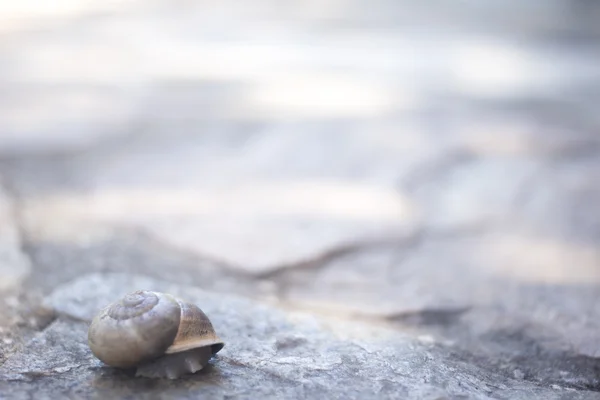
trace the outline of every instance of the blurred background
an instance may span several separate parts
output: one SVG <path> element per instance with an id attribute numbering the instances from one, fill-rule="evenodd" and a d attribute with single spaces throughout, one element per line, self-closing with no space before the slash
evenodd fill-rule
<path id="1" fill-rule="evenodd" d="M 274 300 L 320 313 L 332 312 L 402 321 L 428 329 L 428 317 L 446 329 L 442 320 L 473 306 L 464 329 L 472 336 L 503 324 L 556 335 L 566 347 L 595 358 L 599 353 L 597 308 L 600 278 L 600 51 L 600 2 L 582 0 L 445 0 L 165 1 L 0 1 L 0 173 L 3 185 L 1 213 L 4 226 L 0 289 L 45 295 L 57 285 L 91 271 L 128 271 L 206 288 Z M 467 335 L 447 329 L 446 335 Z"/>

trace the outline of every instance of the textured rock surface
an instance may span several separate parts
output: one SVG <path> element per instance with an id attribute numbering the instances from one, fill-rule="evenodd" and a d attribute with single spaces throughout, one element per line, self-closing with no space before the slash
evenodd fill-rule
<path id="1" fill-rule="evenodd" d="M 0 398 L 252 398 L 600 399 L 600 120 L 596 108 L 600 98 L 598 4 L 583 0 L 453 2 L 449 1 L 311 1 L 283 3 L 271 0 L 203 2 L 141 1 L 96 3 L 63 0 L 48 8 L 36 1 L 0 4 Z M 102 367 L 85 346 L 86 321 L 101 304 L 139 286 L 173 291 L 202 303 L 229 344 L 206 372 L 177 383 L 142 380 Z"/>
<path id="2" fill-rule="evenodd" d="M 31 271 L 30 260 L 23 251 L 20 230 L 16 213 L 16 206 L 2 180 L 0 178 L 0 364 L 11 354 L 19 349 L 21 345 L 29 340 L 32 333 L 46 325 L 52 317 L 51 313 L 39 310 L 39 304 L 43 295 L 37 290 L 30 292 L 23 290 L 23 285 Z"/>
<path id="3" fill-rule="evenodd" d="M 30 270 L 29 260 L 21 250 L 21 242 L 20 233 L 14 213 L 14 206 L 5 188 L 0 180 L 0 275 L 2 279 L 0 283 L 0 292 L 7 291 L 14 287 L 18 287 L 25 277 L 29 274 Z"/>
<path id="4" fill-rule="evenodd" d="M 201 394 L 224 398 L 231 396 L 242 398 L 320 397 L 331 398 L 439 398 L 460 396 L 479 399 L 504 398 L 594 398 L 556 385 L 549 387 L 539 386 L 519 376 L 517 364 L 511 377 L 494 368 L 485 370 L 471 364 L 448 347 L 416 338 L 385 326 L 350 323 L 332 318 L 318 318 L 308 314 L 287 311 L 231 295 L 210 292 L 131 275 L 88 275 L 59 288 L 47 299 L 46 306 L 55 308 L 59 318 L 28 345 L 21 354 L 10 359 L 0 368 L 0 387 L 11 390 L 15 398 L 26 397 L 31 394 L 31 383 L 35 382 L 43 388 L 36 391 L 36 398 L 47 396 L 60 392 L 65 396 L 87 397 L 114 396 L 180 396 L 184 398 L 194 398 Z M 141 287 L 170 292 L 200 304 L 211 317 L 215 327 L 226 343 L 226 347 L 213 360 L 208 370 L 187 378 L 177 384 L 161 381 L 152 384 L 147 380 L 131 379 L 127 373 L 105 367 L 92 356 L 86 344 L 86 322 L 104 305 L 118 296 Z"/>

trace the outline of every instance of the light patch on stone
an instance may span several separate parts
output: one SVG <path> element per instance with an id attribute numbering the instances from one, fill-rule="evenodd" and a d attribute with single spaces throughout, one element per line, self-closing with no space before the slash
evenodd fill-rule
<path id="1" fill-rule="evenodd" d="M 466 40 L 450 49 L 450 65 L 445 66 L 454 77 L 461 89 L 470 94 L 489 96 L 497 96 L 514 95 L 515 91 L 524 92 L 547 86 L 551 69 L 522 48 L 495 40 L 477 39 L 479 40 Z"/>
<path id="2" fill-rule="evenodd" d="M 55 1 L 51 4 L 44 1 L 34 0 L 26 0 L 17 2 L 0 2 L 0 32 L 13 30 L 24 29 L 46 22 L 62 18 L 71 18 L 96 12 L 113 12 L 121 8 L 125 5 L 131 6 L 137 0 L 119 1 L 112 0 L 100 3 L 89 0 L 59 0 Z"/>
<path id="3" fill-rule="evenodd" d="M 29 260 L 21 250 L 21 241 L 17 222 L 14 217 L 14 207 L 6 192 L 2 186 L 0 186 L 0 292 L 18 286 L 23 279 L 30 273 L 30 265 Z"/>
<path id="4" fill-rule="evenodd" d="M 345 78 L 340 74 L 321 75 L 315 74 L 289 74 L 285 76 L 281 75 L 275 78 L 271 78 L 262 84 L 256 85 L 256 89 L 252 92 L 248 93 L 246 99 L 248 111 L 262 115 L 276 116 L 280 118 L 314 117 L 365 116 L 373 116 L 382 115 L 393 110 L 397 104 L 392 91 L 384 85 L 354 78 Z"/>
<path id="5" fill-rule="evenodd" d="M 528 234 L 515 232 L 511 234 L 489 236 L 481 240 L 474 241 L 472 249 L 476 262 L 488 268 L 489 272 L 499 277 L 521 283 L 562 284 L 594 284 L 600 283 L 600 251 L 593 246 L 580 243 L 566 241 L 539 234 Z"/>
<path id="6" fill-rule="evenodd" d="M 381 240 L 403 235 L 414 230 L 419 220 L 418 210 L 408 199 L 391 190 L 367 185 L 320 181 L 307 181 L 293 184 L 257 184 L 209 190 L 148 189 L 144 190 L 102 190 L 92 194 L 69 193 L 40 197 L 27 202 L 24 214 L 29 230 L 43 239 L 76 243 L 107 237 L 111 227 L 127 227 L 145 230 L 166 243 L 225 261 L 248 271 L 265 271 L 280 265 L 307 260 L 338 247 L 373 240 Z"/>

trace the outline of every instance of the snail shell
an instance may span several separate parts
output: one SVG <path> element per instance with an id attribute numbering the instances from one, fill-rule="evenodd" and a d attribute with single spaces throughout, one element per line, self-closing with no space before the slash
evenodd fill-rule
<path id="1" fill-rule="evenodd" d="M 91 322 L 88 333 L 88 343 L 93 354 L 107 365 L 119 368 L 136 368 L 137 376 L 175 379 L 184 374 L 197 372 L 206 366 L 210 358 L 223 348 L 224 344 L 217 336 L 211 322 L 201 309 L 193 304 L 185 302 L 166 293 L 147 291 L 136 291 L 107 306 L 99 312 Z"/>

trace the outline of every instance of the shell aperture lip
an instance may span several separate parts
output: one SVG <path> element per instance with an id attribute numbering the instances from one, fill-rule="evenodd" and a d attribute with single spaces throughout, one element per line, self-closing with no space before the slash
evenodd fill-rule
<path id="1" fill-rule="evenodd" d="M 181 310 L 181 314 L 179 328 L 173 344 L 165 352 L 169 354 L 185 351 L 195 348 L 207 346 L 211 347 L 212 354 L 215 354 L 224 347 L 224 343 L 217 335 L 211 322 L 205 313 L 198 307 L 194 304 L 178 300 Z"/>

